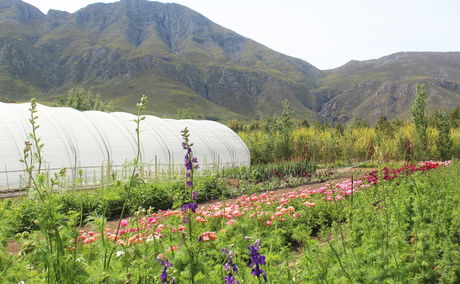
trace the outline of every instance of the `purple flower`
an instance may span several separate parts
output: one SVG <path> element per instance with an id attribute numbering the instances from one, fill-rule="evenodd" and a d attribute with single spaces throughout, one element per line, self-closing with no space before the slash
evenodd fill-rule
<path id="1" fill-rule="evenodd" d="M 224 283 L 229 284 L 235 284 L 239 283 L 233 275 L 232 272 L 238 273 L 238 269 L 235 263 L 233 262 L 234 252 L 225 248 L 224 248 L 220 251 L 226 254 L 227 262 L 223 265 L 223 269 L 228 272 L 227 276 L 222 278 L 227 282 Z"/>
<path id="2" fill-rule="evenodd" d="M 192 194 L 192 200 L 198 200 L 199 192 L 197 191 L 193 191 Z"/>
<path id="3" fill-rule="evenodd" d="M 167 283 L 168 279 L 168 274 L 167 272 L 168 268 L 172 267 L 173 266 L 169 261 L 165 255 L 159 254 L 156 260 L 163 266 L 162 274 L 161 272 L 160 279 L 163 281 L 160 283 Z M 174 283 L 174 280 L 172 280 L 172 283 Z"/>
<path id="4" fill-rule="evenodd" d="M 185 177 L 186 193 L 190 196 L 192 201 L 197 200 L 198 198 L 198 191 L 193 191 L 194 182 L 193 177 L 193 171 L 198 169 L 199 167 L 197 158 L 193 156 L 192 148 L 193 144 L 189 141 L 189 131 L 186 127 L 182 132 L 183 141 L 181 146 L 188 151 L 184 157 L 184 165 L 186 169 L 185 173 Z M 182 211 L 186 211 L 191 210 L 194 214 L 198 207 L 196 203 L 192 202 L 186 205 L 188 207 L 182 206 Z M 186 220 L 183 221 L 186 222 Z"/>
<path id="5" fill-rule="evenodd" d="M 192 170 L 193 164 L 192 166 L 192 162 L 188 159 L 188 155 L 187 154 L 185 161 L 184 159 L 184 164 L 186 168 L 187 172 L 188 171 Z"/>
<path id="6" fill-rule="evenodd" d="M 267 280 L 267 276 L 265 272 L 260 267 L 260 265 L 266 265 L 265 256 L 261 255 L 259 251 L 260 240 L 257 240 L 253 245 L 248 247 L 249 253 L 250 251 L 251 260 L 250 265 L 249 263 L 248 267 L 252 268 L 251 274 L 252 274 L 257 277 L 260 277 L 261 274 L 266 282 Z"/>
<path id="7" fill-rule="evenodd" d="M 231 274 L 233 273 L 227 273 L 229 274 L 225 277 L 223 277 L 223 280 L 225 280 L 225 284 L 236 284 L 240 283 L 240 282 L 236 280 L 236 278 Z"/>
<path id="8" fill-rule="evenodd" d="M 225 271 L 229 271 L 238 272 L 238 269 L 236 265 L 233 261 L 234 253 L 234 251 L 233 251 L 225 248 L 221 249 L 221 252 L 225 253 L 227 258 L 227 262 L 223 265 L 223 267 Z"/>
<path id="9" fill-rule="evenodd" d="M 194 213 L 196 213 L 196 209 L 198 209 L 198 204 L 193 202 L 192 202 L 188 204 L 189 209 Z"/>
<path id="10" fill-rule="evenodd" d="M 190 210 L 194 213 L 196 213 L 196 209 L 198 208 L 198 204 L 193 202 L 190 202 L 190 203 L 182 205 L 181 210 L 181 211 L 185 212 L 189 210 Z"/>

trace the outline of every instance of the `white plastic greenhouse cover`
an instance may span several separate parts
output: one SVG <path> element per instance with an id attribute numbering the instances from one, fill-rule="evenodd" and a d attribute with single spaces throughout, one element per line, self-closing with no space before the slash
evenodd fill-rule
<path id="1" fill-rule="evenodd" d="M 37 132 L 43 143 L 44 168 L 51 175 L 66 167 L 67 179 L 75 179 L 82 174 L 81 183 L 86 184 L 98 183 L 108 174 L 119 177 L 128 172 L 129 164 L 137 156 L 137 147 L 135 114 L 117 112 L 109 113 L 94 111 L 81 112 L 71 108 L 59 107 L 49 107 L 37 104 L 37 112 L 39 128 Z M 194 155 L 198 158 L 201 169 L 212 170 L 250 164 L 250 155 L 247 147 L 237 134 L 227 127 L 217 122 L 201 120 L 185 120 L 163 119 L 153 116 L 146 115 L 140 126 L 141 156 L 144 172 L 152 175 L 179 174 L 183 169 L 185 151 L 181 146 L 181 132 L 186 126 L 190 131 L 190 139 L 193 144 Z M 16 104 L 0 103 L 0 188 L 19 188 L 25 186 L 27 176 L 24 165 L 20 160 L 23 156 L 24 146 L 31 130 L 29 104 Z"/>

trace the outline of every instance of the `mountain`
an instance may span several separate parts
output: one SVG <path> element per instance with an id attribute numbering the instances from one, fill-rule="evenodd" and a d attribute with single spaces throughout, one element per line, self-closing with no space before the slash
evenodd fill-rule
<path id="1" fill-rule="evenodd" d="M 424 83 L 427 87 L 427 109 L 432 111 L 438 108 L 451 108 L 460 105 L 460 52 L 400 52 L 374 60 L 360 61 L 351 61 L 341 67 L 327 71 L 318 84 L 322 86 L 311 93 L 330 97 L 318 111 L 320 116 L 336 122 L 347 122 L 353 117 L 365 119 L 372 122 L 376 122 L 380 116 L 405 119 L 410 118 L 410 108 L 415 97 L 415 84 Z"/>
<path id="2" fill-rule="evenodd" d="M 144 0 L 124 0 L 110 4 L 92 4 L 72 14 L 51 10 L 46 16 L 32 6 L 18 0 L 0 0 L 0 73 L 1 97 L 20 100 L 33 95 L 40 97 L 61 92 L 75 85 L 81 85 L 93 88 L 122 108 L 129 109 L 142 93 L 151 97 L 151 108 L 165 112 L 175 113 L 178 108 L 191 106 L 193 110 L 213 116 L 234 116 L 238 117 L 264 115 L 279 110 L 282 99 L 288 98 L 297 109 L 298 115 L 313 117 L 318 115 L 312 110 L 316 102 L 311 99 L 307 91 L 316 87 L 316 81 L 321 73 L 317 68 L 301 60 L 281 54 L 216 24 L 190 9 L 177 4 L 166 4 Z"/>
<path id="3" fill-rule="evenodd" d="M 360 117 L 374 121 L 383 114 L 391 118 L 407 116 L 410 104 L 414 97 L 414 83 L 422 82 L 428 83 L 428 101 L 432 107 L 454 105 L 460 103 L 458 87 L 460 68 L 460 53 L 400 53 L 369 61 L 352 61 L 337 69 L 322 71 L 302 60 L 281 54 L 215 23 L 198 13 L 182 5 L 141 0 L 128 0 L 107 4 L 92 4 L 74 13 L 52 10 L 45 15 L 35 7 L 19 0 L 0 0 L 0 101 L 22 101 L 34 96 L 43 101 L 51 101 L 56 96 L 75 86 L 89 87 L 113 102 L 119 110 L 132 111 L 141 94 L 150 96 L 149 111 L 159 115 L 173 115 L 181 108 L 190 107 L 192 112 L 221 119 L 236 118 L 267 118 L 280 111 L 282 99 L 288 99 L 296 111 L 296 116 L 302 119 L 317 119 L 343 123 L 354 117 Z"/>

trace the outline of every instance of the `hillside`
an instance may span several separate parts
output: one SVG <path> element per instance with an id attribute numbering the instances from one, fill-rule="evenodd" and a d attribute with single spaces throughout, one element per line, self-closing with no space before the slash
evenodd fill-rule
<path id="1" fill-rule="evenodd" d="M 100 93 L 107 99 L 112 100 L 119 110 L 130 111 L 142 93 L 151 97 L 150 112 L 161 115 L 174 115 L 180 108 L 191 107 L 192 112 L 219 119 L 238 118 L 267 118 L 280 111 L 282 99 L 290 100 L 299 118 L 346 122 L 355 116 L 375 121 L 381 115 L 405 118 L 414 95 L 414 83 L 422 82 L 428 83 L 429 103 L 431 107 L 459 105 L 460 101 L 458 86 L 460 70 L 460 53 L 400 53 L 369 61 L 352 61 L 334 70 L 322 71 L 304 61 L 279 53 L 214 23 L 202 15 L 184 6 L 143 0 L 128 0 L 107 4 L 92 4 L 74 13 L 50 10 L 46 15 L 36 8 L 19 0 L 0 0 L 0 101 L 22 101 L 34 96 L 43 101 L 51 101 L 57 95 L 74 86 L 83 86 Z"/>
<path id="2" fill-rule="evenodd" d="M 424 82 L 427 86 L 427 106 L 430 111 L 440 107 L 445 108 L 451 108 L 460 104 L 460 52 L 400 52 L 374 60 L 360 61 L 352 61 L 338 68 L 324 72 L 325 76 L 320 79 L 320 88 L 313 92 L 322 96 L 329 96 L 329 100 L 318 110 L 321 116 L 329 120 L 343 122 L 347 121 L 354 117 L 362 118 L 374 122 L 381 116 L 406 119 L 410 116 L 410 107 L 415 97 L 415 84 Z"/>
<path id="3" fill-rule="evenodd" d="M 1 96 L 10 99 L 21 100 L 33 95 L 40 96 L 57 93 L 74 85 L 82 85 L 94 88 L 106 97 L 114 100 L 122 109 L 132 105 L 141 94 L 148 94 L 154 103 L 154 108 L 173 113 L 179 108 L 191 105 L 193 110 L 219 116 L 223 114 L 248 116 L 263 115 L 279 108 L 282 99 L 287 98 L 292 101 L 299 115 L 317 116 L 309 109 L 315 107 L 315 102 L 309 100 L 308 90 L 314 88 L 321 71 L 304 61 L 283 55 L 214 23 L 203 16 L 183 6 L 175 4 L 165 4 L 143 0 L 125 0 L 111 4 L 92 4 L 72 14 L 51 10 L 46 16 L 32 6 L 18 0 L 0 0 L 0 72 Z"/>

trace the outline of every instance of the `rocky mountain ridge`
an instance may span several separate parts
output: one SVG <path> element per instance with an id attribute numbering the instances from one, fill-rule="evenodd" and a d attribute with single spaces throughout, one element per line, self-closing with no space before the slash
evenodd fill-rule
<path id="1" fill-rule="evenodd" d="M 182 5 L 140 0 L 124 0 L 115 3 L 90 5 L 74 13 L 52 10 L 45 15 L 33 6 L 19 0 L 0 0 L 0 96 L 7 100 L 25 100 L 32 96 L 48 100 L 74 86 L 82 86 L 93 89 L 112 101 L 121 110 L 129 111 L 143 93 L 151 97 L 150 111 L 162 115 L 171 115 L 181 108 L 190 107 L 193 112 L 220 119 L 237 118 L 267 118 L 279 111 L 282 99 L 288 99 L 296 110 L 297 118 L 345 122 L 358 116 L 372 121 L 382 115 L 390 117 L 404 117 L 414 96 L 413 91 L 415 82 L 428 82 L 430 95 L 428 101 L 433 103 L 433 107 L 447 107 L 460 103 L 460 92 L 457 86 L 460 79 L 460 53 L 400 53 L 368 61 L 352 61 L 337 69 L 322 71 L 304 61 L 279 53 L 214 23 L 202 15 Z"/>

